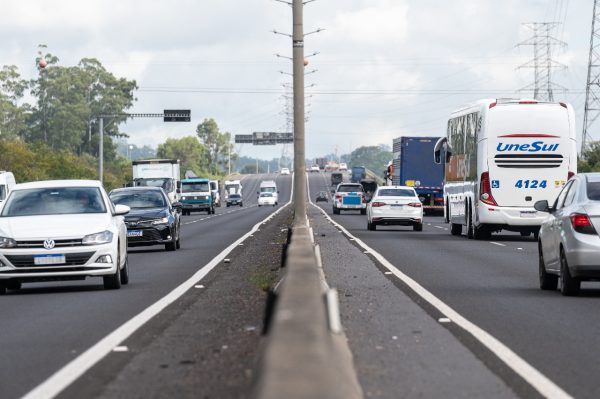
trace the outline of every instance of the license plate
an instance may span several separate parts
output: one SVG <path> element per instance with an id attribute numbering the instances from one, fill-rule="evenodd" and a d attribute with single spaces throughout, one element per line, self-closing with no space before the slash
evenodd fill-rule
<path id="1" fill-rule="evenodd" d="M 399 208 L 401 208 L 405 205 L 401 204 L 391 204 L 392 207 Z"/>
<path id="2" fill-rule="evenodd" d="M 143 231 L 141 230 L 130 230 L 132 231 L 128 231 L 127 236 L 130 237 L 142 237 L 143 235 Z"/>
<path id="3" fill-rule="evenodd" d="M 63 254 L 50 254 L 48 255 L 36 255 L 33 257 L 35 266 L 36 265 L 51 265 L 62 264 L 66 263 L 65 255 Z"/>
<path id="4" fill-rule="evenodd" d="M 520 213 L 520 217 L 523 218 L 534 218 L 536 215 L 536 211 L 521 211 Z"/>

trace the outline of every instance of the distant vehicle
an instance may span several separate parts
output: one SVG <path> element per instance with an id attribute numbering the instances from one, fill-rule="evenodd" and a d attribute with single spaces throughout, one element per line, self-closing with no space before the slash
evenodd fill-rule
<path id="1" fill-rule="evenodd" d="M 446 222 L 451 223 L 451 234 L 460 235 L 465 225 L 467 238 L 488 239 L 492 232 L 503 230 L 517 231 L 523 235 L 536 234 L 547 215 L 536 211 L 532 206 L 536 201 L 543 200 L 553 203 L 562 188 L 569 178 L 577 172 L 577 157 L 574 112 L 572 106 L 564 103 L 552 103 L 526 99 L 500 99 L 496 100 L 482 100 L 472 105 L 463 107 L 451 114 L 448 124 L 447 136 L 439 140 L 434 149 L 436 161 L 445 163 L 445 178 L 444 193 Z M 441 152 L 446 147 L 446 156 L 442 159 Z"/>
<path id="2" fill-rule="evenodd" d="M 137 160 L 132 162 L 133 174 L 133 186 L 152 187 L 160 187 L 164 189 L 172 203 L 178 201 L 181 196 L 179 192 L 181 187 L 180 174 L 180 161 L 172 159 L 153 159 L 149 160 Z"/>
<path id="3" fill-rule="evenodd" d="M 311 166 L 310 170 L 311 174 L 313 172 L 320 172 L 320 170 L 318 165 L 314 165 L 312 166 Z"/>
<path id="4" fill-rule="evenodd" d="M 443 185 L 444 183 L 444 164 L 439 163 L 435 163 L 432 157 L 435 145 L 441 137 L 411 137 L 405 136 L 396 138 L 393 141 L 392 185 L 398 186 L 401 185 L 413 187 L 417 193 L 424 208 L 424 212 L 434 212 L 443 213 L 444 207 Z"/>
<path id="5" fill-rule="evenodd" d="M 209 183 L 210 185 L 213 202 L 216 207 L 221 207 L 220 183 L 218 180 L 211 180 Z"/>
<path id="6" fill-rule="evenodd" d="M 367 203 L 370 202 L 378 186 L 377 182 L 374 179 L 370 178 L 365 178 L 360 181 L 360 183 L 363 188 L 363 190 L 365 194 L 365 199 Z"/>
<path id="7" fill-rule="evenodd" d="M 241 181 L 239 180 L 231 180 L 229 181 L 225 181 L 224 183 L 226 196 L 230 195 L 231 194 L 237 194 L 242 195 L 242 188 Z"/>
<path id="8" fill-rule="evenodd" d="M 281 168 L 280 174 L 283 175 L 290 175 L 290 171 L 289 168 Z"/>
<path id="9" fill-rule="evenodd" d="M 240 194 L 229 194 L 227 197 L 226 201 L 226 205 L 227 207 L 240 205 L 238 206 L 242 207 L 243 206 L 243 202 L 242 197 Z"/>
<path id="10" fill-rule="evenodd" d="M 316 202 L 328 202 L 328 193 L 325 191 L 319 191 L 316 197 Z"/>
<path id="11" fill-rule="evenodd" d="M 362 215 L 366 214 L 366 202 L 362 186 L 360 184 L 352 183 L 342 183 L 337 186 L 333 202 L 333 214 L 340 214 L 340 210 L 359 210 Z"/>
<path id="12" fill-rule="evenodd" d="M 180 248 L 180 216 L 182 205 L 178 202 L 171 204 L 163 189 L 155 187 L 133 187 L 116 189 L 110 192 L 109 197 L 115 205 L 127 205 L 131 210 L 125 217 L 125 223 L 127 227 L 127 240 L 129 246 L 135 246 L 164 245 L 166 251 L 174 251 Z"/>
<path id="13" fill-rule="evenodd" d="M 16 184 L 16 182 L 13 173 L 5 171 L 0 171 L 0 202 L 4 201 L 12 189 Z"/>
<path id="14" fill-rule="evenodd" d="M 367 206 L 367 229 L 374 231 L 378 225 L 393 225 L 412 226 L 414 231 L 422 231 L 423 227 L 423 208 L 416 192 L 412 187 L 404 186 L 381 186 L 376 191 L 371 201 Z"/>
<path id="15" fill-rule="evenodd" d="M 181 183 L 181 190 L 182 192 L 181 203 L 184 215 L 189 215 L 194 211 L 205 211 L 209 214 L 215 214 L 215 207 L 211 190 L 209 178 L 193 178 L 191 179 L 184 179 Z"/>
<path id="16" fill-rule="evenodd" d="M 258 201 L 258 205 L 259 207 L 265 205 L 270 205 L 274 206 L 278 204 L 277 199 L 277 195 L 276 193 L 268 192 L 261 192 L 259 196 Z"/>
<path id="17" fill-rule="evenodd" d="M 341 171 L 345 171 L 349 168 L 347 168 L 347 164 L 343 162 L 341 162 L 340 161 L 338 170 Z"/>
<path id="18" fill-rule="evenodd" d="M 260 196 L 259 197 L 264 193 L 268 193 L 272 194 L 271 197 L 275 203 L 276 204 L 278 204 L 278 194 L 279 192 L 277 188 L 276 184 L 274 180 L 267 180 L 261 182 L 259 187 L 259 191 L 256 193 Z"/>
<path id="19" fill-rule="evenodd" d="M 129 211 L 129 207 L 121 205 L 113 206 L 100 181 L 74 180 L 56 180 L 19 184 L 15 185 L 7 198 L 0 214 L 0 255 L 3 265 L 3 271 L 0 275 L 0 294 L 5 294 L 7 289 L 19 290 L 24 283 L 54 280 L 83 280 L 87 277 L 103 277 L 104 289 L 117 289 L 128 282 L 127 230 L 123 218 Z"/>
<path id="20" fill-rule="evenodd" d="M 331 185 L 334 186 L 343 182 L 343 174 L 340 172 L 333 172 L 331 175 Z"/>
<path id="21" fill-rule="evenodd" d="M 562 295 L 578 295 L 582 281 L 597 280 L 600 276 L 600 237 L 598 233 L 600 229 L 600 173 L 583 173 L 572 177 L 559 194 L 551 207 L 546 199 L 535 202 L 534 208 L 543 215 L 547 216 L 540 228 L 538 240 L 539 266 L 539 282 L 541 290 L 556 290 L 559 278 L 561 282 L 560 287 Z"/>
<path id="22" fill-rule="evenodd" d="M 328 162 L 327 158 L 316 158 L 315 163 L 318 167 L 320 170 L 324 170 Z"/>
<path id="23" fill-rule="evenodd" d="M 360 183 L 361 180 L 366 178 L 366 168 L 362 166 L 353 166 L 351 170 L 351 177 L 350 181 L 353 183 Z"/>

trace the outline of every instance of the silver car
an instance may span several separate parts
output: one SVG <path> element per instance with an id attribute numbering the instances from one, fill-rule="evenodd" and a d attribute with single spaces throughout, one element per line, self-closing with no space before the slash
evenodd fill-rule
<path id="1" fill-rule="evenodd" d="M 600 173 L 582 173 L 570 179 L 560 193 L 551 207 L 546 200 L 536 202 L 534 206 L 537 211 L 548 212 L 548 217 L 541 225 L 538 240 L 539 264 L 539 281 L 541 290 L 556 290 L 559 278 L 561 283 L 560 287 L 562 295 L 575 295 L 579 293 L 581 281 L 600 279 L 600 237 L 598 233 L 600 229 Z"/>

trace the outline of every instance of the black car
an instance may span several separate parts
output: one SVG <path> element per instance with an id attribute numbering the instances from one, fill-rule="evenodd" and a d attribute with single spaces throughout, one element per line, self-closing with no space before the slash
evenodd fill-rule
<path id="1" fill-rule="evenodd" d="M 319 202 L 323 201 L 328 202 L 328 193 L 325 191 L 319 191 L 316 198 L 316 202 Z"/>
<path id="2" fill-rule="evenodd" d="M 239 205 L 241 207 L 243 206 L 243 202 L 242 198 L 240 194 L 230 194 L 227 196 L 226 203 L 226 207 Z"/>
<path id="3" fill-rule="evenodd" d="M 143 246 L 164 244 L 167 251 L 174 251 L 180 248 L 180 218 L 182 205 L 177 202 L 171 204 L 168 197 L 162 188 L 156 187 L 133 187 L 117 189 L 110 192 L 109 197 L 115 205 L 120 204 L 130 206 L 130 212 L 124 217 L 127 228 L 128 246 Z"/>

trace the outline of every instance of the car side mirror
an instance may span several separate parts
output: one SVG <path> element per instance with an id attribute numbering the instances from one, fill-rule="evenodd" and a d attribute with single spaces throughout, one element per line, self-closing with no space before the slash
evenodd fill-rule
<path id="1" fill-rule="evenodd" d="M 179 188 L 177 188 L 176 191 L 177 194 L 181 194 L 181 189 Z"/>
<path id="2" fill-rule="evenodd" d="M 125 205 L 119 204 L 115 206 L 115 209 L 114 216 L 122 216 L 128 214 L 130 211 L 130 207 Z"/>
<path id="3" fill-rule="evenodd" d="M 550 213 L 551 211 L 547 200 L 540 200 L 536 202 L 535 201 L 534 208 L 536 210 L 542 212 Z"/>

